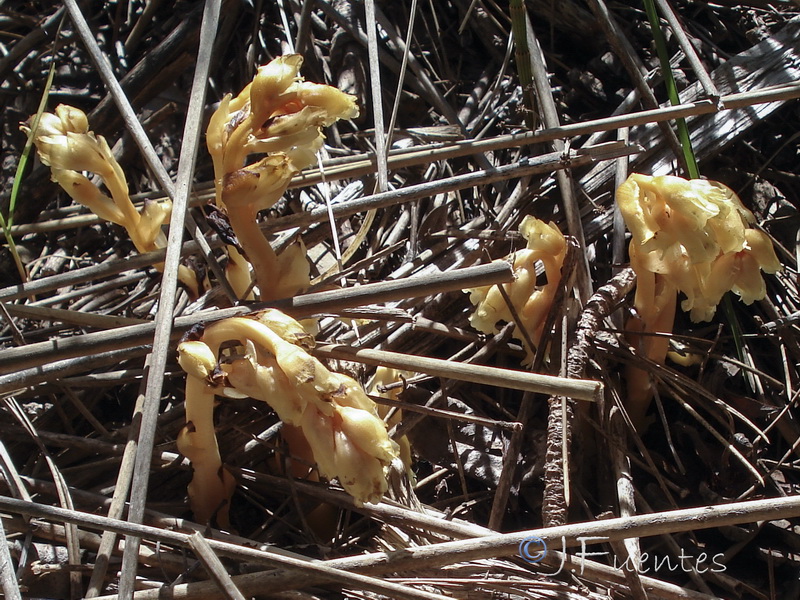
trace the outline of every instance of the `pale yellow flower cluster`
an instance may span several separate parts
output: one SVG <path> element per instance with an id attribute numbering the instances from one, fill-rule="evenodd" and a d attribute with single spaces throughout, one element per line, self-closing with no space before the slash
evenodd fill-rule
<path id="1" fill-rule="evenodd" d="M 179 346 L 179 362 L 187 373 L 186 406 L 187 423 L 178 439 L 178 448 L 193 462 L 194 476 L 188 492 L 197 520 L 208 521 L 214 514 L 221 525 L 227 522 L 227 503 L 233 489 L 232 478 L 223 467 L 214 433 L 213 414 L 214 395 L 247 396 L 269 403 L 281 420 L 300 429 L 308 442 L 321 475 L 329 479 L 337 478 L 347 492 L 360 502 L 378 502 L 387 488 L 386 469 L 398 455 L 398 445 L 389 438 L 385 424 L 379 417 L 374 403 L 355 380 L 347 376 L 329 371 L 322 363 L 307 352 L 314 342 L 298 322 L 277 310 L 267 310 L 253 318 L 229 318 L 207 326 L 200 340 L 183 341 Z M 220 348 L 232 342 L 239 346 L 238 354 L 220 357 Z"/>
<path id="2" fill-rule="evenodd" d="M 544 324 L 561 280 L 561 271 L 567 248 L 565 237 L 554 223 L 546 223 L 531 216 L 526 216 L 520 225 L 519 231 L 527 242 L 526 247 L 515 252 L 504 260 L 512 261 L 515 281 L 502 285 L 519 318 L 519 323 L 527 332 L 535 345 L 539 343 Z M 488 334 L 496 334 L 499 321 L 514 322 L 511 310 L 497 286 L 484 286 L 466 290 L 470 295 L 470 300 L 476 307 L 470 318 L 470 324 L 476 329 Z M 544 285 L 537 285 L 536 263 L 543 264 L 546 281 Z M 524 342 L 528 356 L 528 361 L 532 360 L 533 349 L 528 348 L 523 336 L 518 331 L 514 336 Z"/>
<path id="3" fill-rule="evenodd" d="M 130 200 L 126 178 L 104 137 L 90 131 L 86 115 L 79 109 L 62 104 L 56 107 L 55 112 L 42 114 L 32 140 L 43 163 L 50 166 L 52 179 L 58 183 L 73 200 L 87 207 L 100 218 L 124 227 L 138 251 L 144 253 L 166 247 L 166 239 L 161 226 L 170 222 L 171 205 L 169 201 L 147 201 L 140 213 Z M 187 287 L 192 296 L 197 297 L 200 289 L 195 273 L 183 265 L 179 269 L 179 278 Z M 97 174 L 111 195 L 107 196 L 82 172 L 88 172 Z M 30 123 L 21 126 L 24 132 L 30 136 L 31 130 Z"/>
<path id="4" fill-rule="evenodd" d="M 309 280 L 304 251 L 298 261 L 298 254 L 277 257 L 257 225 L 256 218 L 259 211 L 269 208 L 283 195 L 293 176 L 303 168 L 312 164 L 323 140 L 321 129 L 340 119 L 351 119 L 359 114 L 354 98 L 333 87 L 304 81 L 298 74 L 303 58 L 296 54 L 277 58 L 265 66 L 260 67 L 253 81 L 234 98 L 230 94 L 225 97 L 211 119 L 207 130 L 207 145 L 214 164 L 217 202 L 226 212 L 243 253 L 252 266 L 262 300 L 294 295 L 307 289 Z M 237 294 L 243 297 L 250 284 L 249 270 L 232 259 L 230 279 Z M 267 155 L 252 164 L 245 164 L 250 154 Z"/>
<path id="5" fill-rule="evenodd" d="M 634 302 L 637 314 L 626 326 L 630 340 L 641 354 L 656 363 L 663 364 L 669 349 L 669 335 L 673 327 L 678 290 L 686 295 L 682 307 L 694 322 L 710 320 L 724 294 L 731 289 L 748 304 L 765 296 L 766 291 L 760 270 L 773 273 L 782 268 L 765 233 L 748 226 L 755 219 L 733 191 L 720 183 L 704 180 L 688 180 L 673 176 L 651 176 L 632 174 L 617 190 L 616 201 L 632 237 L 629 248 L 631 265 L 638 276 Z M 627 390 L 626 409 L 636 428 L 642 428 L 654 389 L 649 373 L 630 364 L 626 370 Z"/>
<path id="6" fill-rule="evenodd" d="M 617 202 L 632 236 L 630 247 L 631 263 L 637 274 L 652 273 L 662 276 L 668 285 L 686 295 L 681 305 L 694 322 L 711 320 L 723 294 L 732 290 L 747 304 L 765 298 L 766 290 L 761 271 L 775 274 L 781 267 L 769 238 L 763 231 L 749 227 L 755 219 L 732 190 L 718 182 L 703 180 L 687 180 L 673 176 L 651 176 L 632 174 L 617 190 Z M 637 306 L 650 300 L 643 297 L 636 301 Z"/>

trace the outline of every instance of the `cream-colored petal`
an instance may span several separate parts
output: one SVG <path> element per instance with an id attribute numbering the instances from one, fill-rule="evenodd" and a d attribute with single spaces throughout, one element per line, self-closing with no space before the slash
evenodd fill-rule
<path id="1" fill-rule="evenodd" d="M 745 251 L 754 258 L 762 270 L 767 273 L 773 274 L 782 270 L 782 266 L 776 255 L 774 247 L 771 240 L 767 234 L 757 229 L 748 229 L 745 233 L 746 245 L 747 247 Z"/>

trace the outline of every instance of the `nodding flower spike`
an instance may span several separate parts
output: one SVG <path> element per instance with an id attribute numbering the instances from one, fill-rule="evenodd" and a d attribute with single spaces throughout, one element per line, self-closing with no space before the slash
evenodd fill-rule
<path id="1" fill-rule="evenodd" d="M 275 59 L 266 65 L 259 67 L 250 87 L 250 100 L 256 128 L 261 127 L 268 118 L 281 108 L 289 98 L 283 97 L 289 88 L 299 80 L 299 70 L 303 62 L 302 55 L 286 55 Z"/>
<path id="2" fill-rule="evenodd" d="M 297 54 L 278 57 L 267 65 L 259 68 L 255 77 L 236 97 L 226 96 L 211 119 L 207 131 L 207 142 L 214 166 L 217 205 L 226 212 L 241 252 L 251 262 L 260 300 L 267 300 L 296 295 L 310 286 L 308 265 L 303 253 L 298 260 L 296 247 L 290 257 L 277 256 L 259 228 L 257 221 L 258 212 L 272 207 L 284 193 L 294 175 L 314 162 L 324 139 L 321 129 L 339 120 L 357 117 L 358 111 L 354 98 L 333 87 L 303 81 L 299 74 L 303 58 Z M 251 274 L 241 266 L 241 257 L 230 252 L 232 285 L 238 292 L 252 288 L 246 283 Z M 248 165 L 248 157 L 253 154 L 267 155 Z"/>
<path id="3" fill-rule="evenodd" d="M 205 518 L 215 515 L 218 521 L 227 521 L 227 506 L 232 490 L 225 475 L 214 433 L 213 412 L 213 395 L 231 397 L 245 395 L 269 404 L 282 421 L 298 428 L 308 442 L 321 475 L 329 479 L 338 478 L 344 489 L 360 502 L 377 502 L 387 489 L 386 470 L 398 454 L 398 445 L 389 438 L 386 426 L 378 416 L 376 406 L 354 379 L 332 372 L 304 350 L 313 346 L 313 341 L 298 322 L 273 308 L 252 318 L 235 317 L 208 324 L 201 339 L 182 342 L 179 348 L 179 362 L 187 373 L 186 413 L 192 429 L 178 438 L 178 448 L 193 462 L 194 476 L 189 499 L 195 514 Z M 242 350 L 226 359 L 220 360 L 220 348 L 231 343 L 239 345 Z M 225 374 L 220 377 L 208 377 L 219 371 Z"/>
<path id="4" fill-rule="evenodd" d="M 168 223 L 171 211 L 171 202 L 147 202 L 140 213 L 130 200 L 127 182 L 123 171 L 104 138 L 90 131 L 87 116 L 77 108 L 59 104 L 54 113 L 42 113 L 35 133 L 31 131 L 32 119 L 20 128 L 29 135 L 33 134 L 33 140 L 42 162 L 51 167 L 51 176 L 67 193 L 73 200 L 87 207 L 99 217 L 125 228 L 139 253 L 151 252 L 166 246 L 166 237 L 162 231 L 162 225 Z M 195 273 L 182 264 L 177 275 L 192 297 L 196 298 L 200 291 L 200 284 Z M 97 173 L 111 195 L 110 199 L 83 172 Z M 155 265 L 159 269 L 164 265 Z"/>
<path id="5" fill-rule="evenodd" d="M 563 235 L 554 223 L 546 223 L 527 215 L 520 225 L 520 232 L 527 241 L 526 248 L 516 251 L 506 259 L 513 262 L 514 282 L 502 285 L 519 318 L 519 325 L 525 328 L 534 344 L 538 345 L 546 319 L 561 280 L 561 270 L 566 254 L 567 245 Z M 465 290 L 470 294 L 470 301 L 477 306 L 470 318 L 470 324 L 476 329 L 488 334 L 497 333 L 497 323 L 501 321 L 513 322 L 514 318 L 503 295 L 496 285 Z M 536 265 L 540 262 L 544 267 L 547 283 L 537 287 Z M 534 349 L 529 348 L 524 335 L 517 331 L 514 336 L 525 344 L 528 362 L 532 361 Z"/>

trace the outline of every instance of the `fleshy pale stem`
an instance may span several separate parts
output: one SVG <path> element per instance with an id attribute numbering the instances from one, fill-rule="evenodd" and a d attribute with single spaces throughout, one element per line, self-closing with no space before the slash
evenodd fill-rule
<path id="1" fill-rule="evenodd" d="M 237 239 L 245 255 L 252 266 L 255 279 L 259 287 L 261 301 L 273 300 L 279 297 L 273 293 L 277 289 L 278 275 L 280 269 L 278 257 L 267 239 L 260 230 L 257 220 L 257 211 L 249 206 L 235 211 L 229 211 L 228 215 L 231 226 L 236 233 Z"/>
<path id="2" fill-rule="evenodd" d="M 193 476 L 188 488 L 195 518 L 199 523 L 208 523 L 215 519 L 220 528 L 227 528 L 229 524 L 229 501 L 235 487 L 235 481 L 232 475 L 223 467 L 219 452 L 213 420 L 214 402 L 214 389 L 203 380 L 188 374 L 186 385 L 186 424 L 180 433 L 177 442 L 179 451 L 192 462 Z"/>

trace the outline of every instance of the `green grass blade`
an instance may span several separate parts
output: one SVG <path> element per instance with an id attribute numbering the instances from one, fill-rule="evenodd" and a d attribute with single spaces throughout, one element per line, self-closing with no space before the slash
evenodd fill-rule
<path id="1" fill-rule="evenodd" d="M 27 281 L 27 273 L 19 255 L 19 253 L 10 231 L 10 226 L 1 213 L 0 214 L 0 228 L 1 226 L 10 251 L 23 283 Z"/>
<path id="2" fill-rule="evenodd" d="M 660 27 L 660 23 L 654 0 L 644 0 L 645 9 L 650 23 L 653 36 L 662 71 L 669 100 L 672 105 L 680 104 L 680 100 L 669 60 L 669 56 L 663 32 Z M 692 147 L 688 128 L 685 119 L 681 118 L 676 120 L 678 138 L 680 142 L 689 177 L 693 179 L 700 178 L 699 168 Z M 722 305 L 723 311 L 730 327 L 738 360 L 746 362 L 742 329 L 732 305 L 729 294 L 725 294 Z M 751 390 L 755 389 L 750 378 L 746 377 L 747 383 Z"/>
<path id="3" fill-rule="evenodd" d="M 680 100 L 669 60 L 669 56 L 664 36 L 660 27 L 660 23 L 655 4 L 653 0 L 644 0 L 644 4 L 653 35 L 669 100 L 672 105 L 680 105 Z M 689 132 L 685 119 L 680 118 L 676 120 L 678 138 L 680 142 L 689 178 L 695 179 L 700 177 L 698 165 L 692 147 Z"/>
<path id="4" fill-rule="evenodd" d="M 55 57 L 56 45 L 54 45 L 53 54 L 46 81 L 36 113 L 31 122 L 30 128 L 31 132 L 22 151 L 13 182 L 11 191 L 7 218 L 0 212 L 0 226 L 20 275 L 22 281 L 27 282 L 27 274 L 18 252 L 11 230 L 13 223 L 13 219 L 24 171 L 33 145 L 33 141 L 42 115 L 46 107 L 55 72 Z M 55 35 L 56 43 L 59 37 L 64 18 L 62 18 Z"/>

